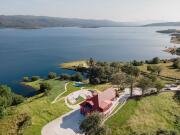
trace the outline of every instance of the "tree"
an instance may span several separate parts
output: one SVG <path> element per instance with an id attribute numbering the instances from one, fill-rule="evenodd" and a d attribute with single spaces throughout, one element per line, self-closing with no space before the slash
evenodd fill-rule
<path id="1" fill-rule="evenodd" d="M 52 79 L 56 78 L 57 74 L 53 72 L 50 72 L 48 75 L 49 80 L 50 79 Z"/>
<path id="2" fill-rule="evenodd" d="M 172 66 L 176 69 L 180 69 L 180 58 L 178 58 L 175 60 L 174 61 Z"/>
<path id="3" fill-rule="evenodd" d="M 70 80 L 71 78 L 72 77 L 68 74 L 61 74 L 60 77 L 60 79 L 65 80 Z"/>
<path id="4" fill-rule="evenodd" d="M 151 63 L 154 64 L 159 64 L 160 62 L 160 61 L 159 57 L 154 57 L 156 58 L 153 58 Z"/>
<path id="5" fill-rule="evenodd" d="M 31 79 L 31 81 L 36 81 L 41 77 L 37 76 L 32 76 Z"/>
<path id="6" fill-rule="evenodd" d="M 140 79 L 137 86 L 141 88 L 142 90 L 142 95 L 144 95 L 144 93 L 149 89 L 147 88 L 151 88 L 153 86 L 152 81 L 152 80 L 146 77 L 144 77 Z"/>
<path id="7" fill-rule="evenodd" d="M 153 65 L 155 66 L 149 65 L 147 66 L 147 70 L 151 72 L 152 73 L 157 74 L 159 76 L 162 71 L 162 67 L 161 66 L 157 66 Z"/>
<path id="8" fill-rule="evenodd" d="M 106 135 L 107 133 L 107 128 L 105 128 L 102 124 L 102 118 L 100 114 L 96 112 L 94 113 L 93 113 L 89 115 L 84 119 L 80 125 L 80 130 L 84 133 L 86 134 L 84 135 Z"/>
<path id="9" fill-rule="evenodd" d="M 154 85 L 157 90 L 157 92 L 160 92 L 161 89 L 164 88 L 165 85 L 163 85 L 165 84 L 158 80 L 154 82 Z"/>
<path id="10" fill-rule="evenodd" d="M 117 86 L 118 87 L 118 91 L 120 91 L 124 89 L 125 88 L 126 78 L 126 74 L 124 73 L 117 73 L 113 75 L 112 78 L 112 84 Z"/>
<path id="11" fill-rule="evenodd" d="M 174 95 L 173 99 L 179 103 L 180 105 L 180 91 L 176 91 L 175 95 Z"/>
<path id="12" fill-rule="evenodd" d="M 29 82 L 29 77 L 23 77 L 23 81 L 25 82 Z"/>
<path id="13" fill-rule="evenodd" d="M 50 84 L 48 83 L 41 83 L 40 86 L 40 90 L 44 92 L 46 90 L 50 90 L 51 88 Z"/>
<path id="14" fill-rule="evenodd" d="M 133 92 L 134 82 L 135 84 L 136 80 L 140 73 L 140 70 L 136 67 L 131 64 L 127 64 L 123 66 L 121 70 L 127 74 L 128 74 L 127 84 L 128 82 L 130 85 L 130 96 L 132 96 Z"/>
<path id="15" fill-rule="evenodd" d="M 90 57 L 89 64 L 90 68 L 92 68 L 94 66 L 95 62 L 92 57 L 91 59 Z"/>
<path id="16" fill-rule="evenodd" d="M 13 98 L 12 105 L 16 105 L 21 103 L 24 102 L 24 97 L 20 96 L 22 95 L 13 94 Z"/>
<path id="17" fill-rule="evenodd" d="M 83 77 L 81 73 L 79 73 L 79 72 L 71 76 L 71 80 L 74 81 L 78 81 L 79 82 L 83 81 Z"/>
<path id="18" fill-rule="evenodd" d="M 49 83 L 42 83 L 41 82 L 40 87 L 41 92 L 44 92 L 44 95 L 47 96 L 48 95 L 50 90 L 51 90 L 51 87 Z"/>
<path id="19" fill-rule="evenodd" d="M 0 118 L 4 116 L 5 114 L 6 116 L 6 108 L 10 106 L 19 104 L 23 102 L 24 100 L 24 98 L 23 97 L 12 92 L 11 88 L 5 85 L 0 85 Z"/>

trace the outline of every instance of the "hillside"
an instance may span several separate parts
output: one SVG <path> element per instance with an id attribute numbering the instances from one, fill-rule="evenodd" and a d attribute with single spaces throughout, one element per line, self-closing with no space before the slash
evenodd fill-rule
<path id="1" fill-rule="evenodd" d="M 153 23 L 145 25 L 143 26 L 180 26 L 180 22 L 164 22 L 160 23 Z"/>
<path id="2" fill-rule="evenodd" d="M 123 26 L 134 25 L 129 23 L 115 22 L 107 20 L 102 20 L 84 19 L 66 18 L 51 17 L 41 16 L 26 16 L 20 15 L 8 16 L 0 15 L 0 27 L 3 28 L 25 28 L 29 29 L 34 28 L 53 27 L 78 27 L 89 28 L 106 27 L 121 27 Z"/>
<path id="3" fill-rule="evenodd" d="M 125 106 L 121 109 L 116 114 L 106 121 L 106 125 L 110 127 L 112 130 L 112 134 L 115 135 L 145 135 L 156 135 L 157 132 L 161 130 L 161 131 L 168 132 L 177 132 L 177 135 L 179 135 L 180 134 L 179 121 L 178 123 L 180 116 L 180 108 L 177 102 L 175 102 L 173 98 L 174 94 L 172 93 L 163 93 L 156 96 L 154 96 L 146 97 L 140 100 L 129 100 Z"/>

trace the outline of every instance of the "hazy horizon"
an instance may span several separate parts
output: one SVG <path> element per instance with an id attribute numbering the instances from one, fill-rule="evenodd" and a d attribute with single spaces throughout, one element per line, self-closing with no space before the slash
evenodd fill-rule
<path id="1" fill-rule="evenodd" d="M 84 0 L 33 0 L 29 1 L 25 0 L 11 0 L 0 0 L 0 14 L 5 15 L 24 15 L 47 16 L 53 17 L 74 18 L 89 19 L 108 20 L 124 22 L 130 22 L 149 21 L 153 22 L 172 21 L 180 21 L 180 16 L 176 13 L 180 13 L 180 7 L 179 9 L 180 1 L 178 0 L 150 0 L 152 1 L 146 0 L 138 0 L 134 1 L 126 0 L 127 1 L 121 0 Z"/>

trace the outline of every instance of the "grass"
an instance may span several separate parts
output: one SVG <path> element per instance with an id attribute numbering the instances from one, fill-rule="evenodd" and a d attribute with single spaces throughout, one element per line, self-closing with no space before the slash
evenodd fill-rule
<path id="1" fill-rule="evenodd" d="M 75 69 L 76 67 L 80 67 L 89 68 L 89 66 L 86 60 L 82 60 L 78 61 L 74 61 L 61 64 L 60 65 L 61 68 L 68 69 Z"/>
<path id="2" fill-rule="evenodd" d="M 109 83 L 105 83 L 107 84 L 102 84 L 96 85 L 88 84 L 84 86 L 85 88 L 90 89 L 95 89 L 99 91 L 103 91 L 107 89 L 108 88 L 112 87 L 113 86 Z"/>
<path id="3" fill-rule="evenodd" d="M 12 125 L 15 123 L 17 115 L 24 113 L 29 113 L 32 118 L 32 125 L 24 130 L 24 131 L 23 135 L 39 135 L 41 134 L 41 130 L 44 125 L 56 118 L 70 111 L 70 110 L 65 104 L 63 100 L 60 101 L 54 104 L 51 104 L 51 103 L 55 98 L 57 96 L 64 91 L 65 81 L 61 81 L 54 79 L 48 80 L 44 80 L 40 79 L 40 80 L 33 82 L 31 82 L 25 83 L 29 86 L 31 86 L 35 88 L 39 88 L 39 84 L 43 82 L 46 82 L 50 84 L 52 88 L 48 96 L 44 96 L 44 94 L 43 93 L 27 99 L 25 102 L 15 107 L 11 107 L 7 109 L 14 113 L 12 115 L 8 116 L 1 120 L 0 121 L 1 128 L 0 129 L 0 133 L 2 133 L 2 135 L 10 134 L 10 133 L 15 131 L 15 130 Z M 10 129 L 8 128 L 13 127 Z"/>
<path id="4" fill-rule="evenodd" d="M 65 91 L 64 85 L 65 87 L 65 81 L 61 81 L 57 79 L 51 79 L 47 80 L 39 79 L 39 80 L 32 82 L 24 82 L 23 84 L 34 88 L 38 90 L 40 87 L 40 83 L 46 83 L 50 84 L 50 85 L 52 88 L 49 93 L 48 98 L 49 100 L 53 101 L 56 97 L 57 96 L 61 93 Z"/>
<path id="5" fill-rule="evenodd" d="M 106 121 L 106 125 L 110 127 L 112 130 L 113 135 L 128 135 L 134 133 L 141 134 L 145 133 L 150 134 L 155 134 L 155 133 L 158 129 L 159 128 L 169 130 L 177 130 L 174 125 L 174 122 L 176 117 L 174 116 L 180 116 L 180 108 L 178 104 L 173 100 L 173 93 L 163 93 L 156 96 L 154 96 L 146 97 L 140 100 L 136 100 L 132 99 L 128 101 L 126 105 L 121 109 L 113 116 Z M 180 135 L 180 130 L 179 133 Z"/>
<path id="6" fill-rule="evenodd" d="M 165 63 L 156 64 L 157 66 L 161 66 L 162 68 L 162 72 L 159 74 L 166 77 L 170 77 L 180 79 L 180 71 L 176 69 L 172 68 L 172 64 L 174 64 L 172 62 L 169 62 Z M 149 64 L 144 64 L 143 66 L 139 66 L 140 70 L 146 72 L 150 72 L 148 71 L 147 70 L 147 65 Z"/>
<path id="7" fill-rule="evenodd" d="M 24 129 L 23 135 L 40 135 L 41 133 L 42 127 L 46 125 L 49 122 L 57 118 L 70 111 L 70 109 L 65 105 L 64 100 L 60 100 L 54 104 L 50 103 L 61 93 L 65 91 L 65 81 L 61 81 L 56 79 L 52 79 L 48 80 L 39 79 L 39 80 L 33 82 L 23 83 L 25 85 L 30 86 L 38 90 L 41 83 L 45 82 L 50 84 L 52 88 L 47 96 L 46 96 L 42 93 L 33 97 L 29 98 L 23 103 L 17 106 L 8 108 L 8 112 L 11 113 L 10 115 L 5 117 L 2 119 L 0 119 L 0 135 L 4 135 L 11 134 L 16 135 L 18 130 L 17 128 L 16 121 L 18 120 L 18 116 L 23 113 L 26 113 L 30 115 L 32 119 L 32 125 L 27 128 Z M 67 86 L 67 92 L 66 92 L 61 96 L 62 98 L 66 96 L 75 91 L 80 90 L 80 87 L 76 87 L 74 86 L 74 82 L 69 82 Z M 106 84 L 102 85 L 87 85 L 87 87 L 93 89 L 104 90 L 105 88 L 110 86 L 110 84 Z M 83 102 L 81 101 L 85 99 L 80 98 L 79 100 L 78 98 L 78 103 Z"/>
<path id="8" fill-rule="evenodd" d="M 60 97 L 64 97 L 68 95 L 69 95 L 69 94 L 74 92 L 80 90 L 80 87 L 76 87 L 74 86 L 74 82 L 69 82 L 67 85 L 67 92 L 66 92 Z"/>

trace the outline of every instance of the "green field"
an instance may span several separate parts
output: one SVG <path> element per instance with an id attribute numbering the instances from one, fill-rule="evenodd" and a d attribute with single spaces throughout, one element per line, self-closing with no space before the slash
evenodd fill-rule
<path id="1" fill-rule="evenodd" d="M 80 87 L 76 87 L 74 86 L 74 82 L 68 82 L 67 87 L 67 92 L 66 92 L 60 97 L 56 103 L 52 104 L 52 101 L 60 94 L 65 91 L 65 81 L 61 81 L 57 79 L 52 79 L 46 80 L 40 79 L 38 80 L 33 82 L 29 82 L 23 83 L 23 84 L 34 88 L 38 90 L 40 86 L 40 82 L 41 83 L 45 82 L 50 84 L 52 88 L 47 96 L 42 93 L 33 97 L 29 98 L 23 103 L 15 107 L 9 107 L 8 109 L 9 115 L 0 120 L 0 131 L 0 135 L 4 135 L 11 134 L 16 135 L 18 130 L 17 122 L 20 116 L 20 114 L 26 113 L 30 115 L 32 119 L 32 125 L 27 128 L 25 128 L 24 133 L 23 135 L 40 135 L 42 127 L 54 119 L 70 111 L 70 109 L 65 105 L 64 101 L 64 97 L 75 91 L 80 90 Z M 103 90 L 108 87 L 110 87 L 110 84 L 105 84 L 101 85 L 88 85 L 84 87 L 86 88 L 97 89 L 102 91 Z M 84 100 L 80 98 L 78 102 L 82 102 L 80 101 Z"/>
<path id="2" fill-rule="evenodd" d="M 180 79 L 180 70 L 172 68 L 172 64 L 174 63 L 171 62 L 166 62 L 168 63 L 153 64 L 155 65 L 163 67 L 162 68 L 162 72 L 159 74 L 163 76 L 170 77 Z M 140 70 L 146 72 L 150 72 L 146 70 L 148 69 L 147 68 L 148 64 L 144 64 L 143 66 L 139 66 Z"/>
<path id="3" fill-rule="evenodd" d="M 70 109 L 68 109 L 64 103 L 64 100 L 62 100 L 54 104 L 51 103 L 56 97 L 57 96 L 64 91 L 65 82 L 53 79 L 49 80 L 44 80 L 40 79 L 40 80 L 33 82 L 26 83 L 26 84 L 35 88 L 39 88 L 39 84 L 43 82 L 46 82 L 50 84 L 52 88 L 49 93 L 46 97 L 43 93 L 28 99 L 23 103 L 19 105 L 16 107 L 11 107 L 9 108 L 10 112 L 12 109 L 14 113 L 11 115 L 0 120 L 0 125 L 2 125 L 0 129 L 0 133 L 5 133 L 2 135 L 10 134 L 12 131 L 14 135 L 16 131 L 15 127 L 16 125 L 14 124 L 14 127 L 12 126 L 13 124 L 11 124 L 16 122 L 16 117 L 20 114 L 25 113 L 29 113 L 27 114 L 31 115 L 32 121 L 32 125 L 24 130 L 24 135 L 40 135 L 41 130 L 44 125 L 56 118 L 70 111 Z M 11 126 L 13 127 L 10 129 L 8 128 L 11 127 Z"/>
<path id="4" fill-rule="evenodd" d="M 165 93 L 154 96 L 146 97 L 140 100 L 129 100 L 122 109 L 121 109 L 113 116 L 107 120 L 105 124 L 111 128 L 113 135 L 124 135 L 135 134 L 135 133 L 139 135 L 145 133 L 149 135 L 154 135 L 158 128 L 169 130 L 178 130 L 175 126 L 174 121 L 175 123 L 176 117 L 176 116 L 180 116 L 180 108 L 178 104 L 173 100 L 173 93 Z M 179 133 L 180 135 L 180 130 Z"/>

